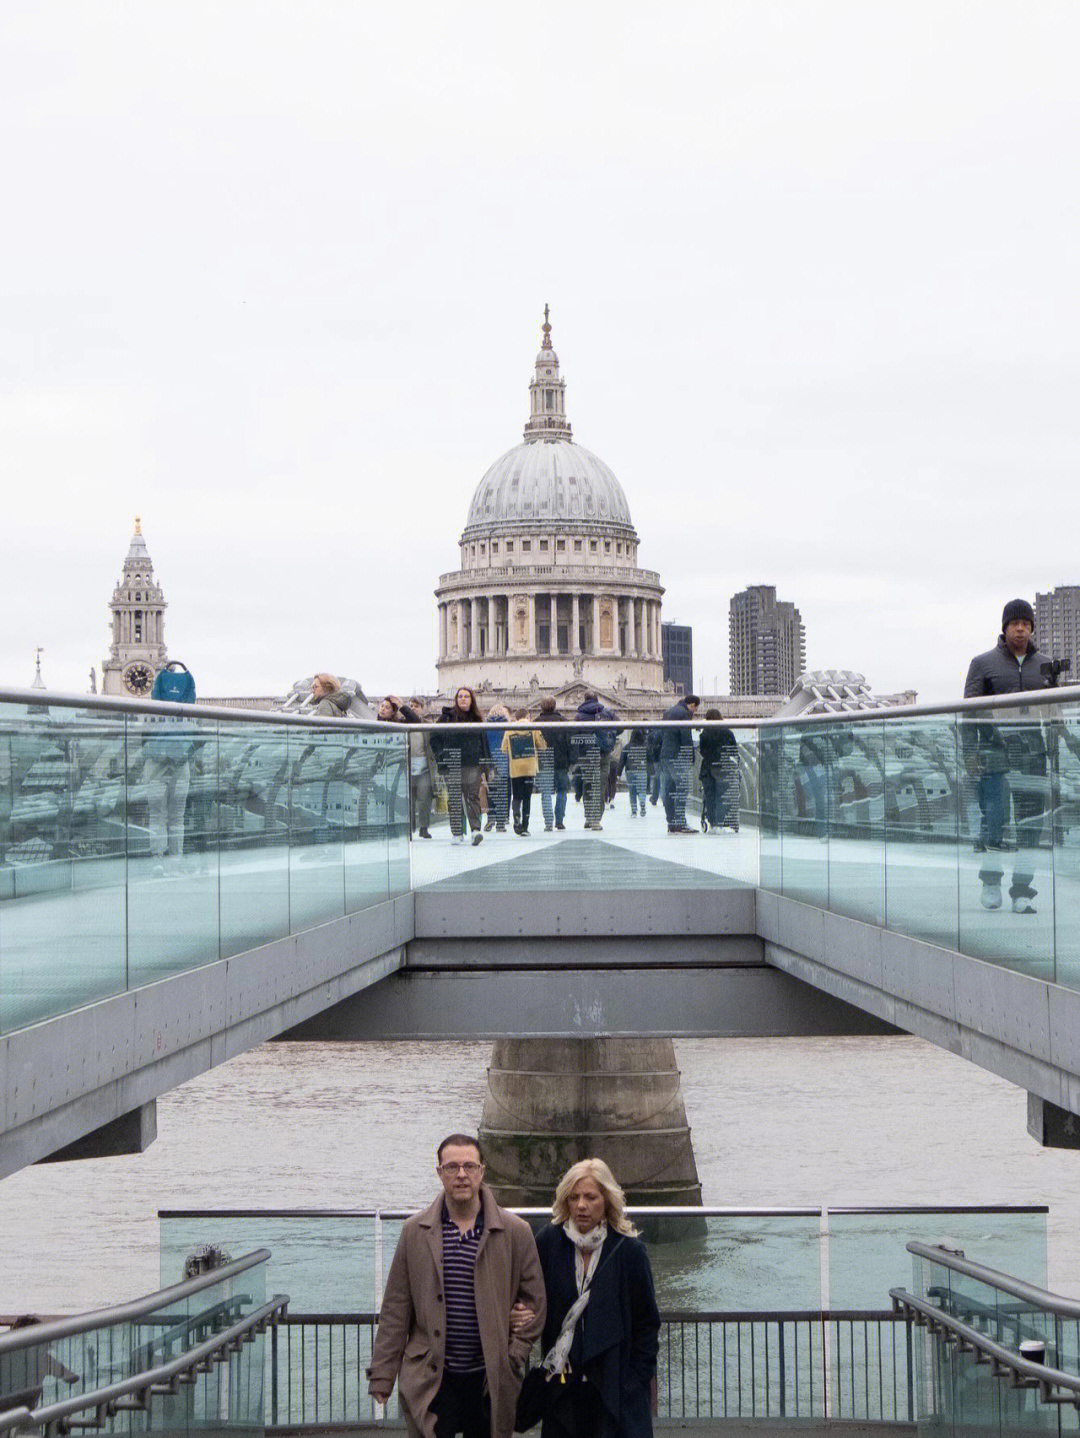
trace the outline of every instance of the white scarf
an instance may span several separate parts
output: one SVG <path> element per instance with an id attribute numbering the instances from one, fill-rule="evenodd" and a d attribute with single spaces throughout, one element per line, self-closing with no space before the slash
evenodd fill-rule
<path id="1" fill-rule="evenodd" d="M 589 1302 L 590 1284 L 600 1262 L 599 1252 L 607 1236 L 608 1226 L 603 1220 L 587 1233 L 582 1235 L 571 1218 L 562 1227 L 575 1248 L 575 1275 L 579 1296 L 565 1316 L 558 1336 L 541 1365 L 551 1377 L 564 1374 L 568 1366 L 568 1358 L 578 1320 Z M 578 1276 L 578 1253 L 593 1257 L 587 1271 L 582 1263 L 582 1276 Z"/>

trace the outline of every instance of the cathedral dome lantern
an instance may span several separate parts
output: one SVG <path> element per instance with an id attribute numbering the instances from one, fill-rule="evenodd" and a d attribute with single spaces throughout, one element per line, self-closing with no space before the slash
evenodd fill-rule
<path id="1" fill-rule="evenodd" d="M 523 664 L 539 674 L 542 688 L 553 690 L 575 678 L 613 687 L 618 678 L 636 688 L 661 689 L 660 577 L 637 568 L 638 537 L 623 488 L 607 464 L 575 441 L 564 401 L 566 385 L 551 338 L 550 312 L 545 305 L 542 341 L 529 387 L 530 411 L 522 442 L 491 464 L 473 495 L 460 541 L 461 570 L 443 577 L 437 595 L 440 602 L 440 682 L 445 688 L 461 683 L 513 690 Z"/>

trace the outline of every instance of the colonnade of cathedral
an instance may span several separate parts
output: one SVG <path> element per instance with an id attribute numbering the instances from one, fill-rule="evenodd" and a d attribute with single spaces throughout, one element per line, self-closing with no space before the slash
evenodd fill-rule
<path id="1" fill-rule="evenodd" d="M 548 655 L 597 655 L 661 660 L 661 602 L 632 596 L 585 593 L 503 593 L 441 601 L 439 605 L 439 662 L 490 657 Z"/>

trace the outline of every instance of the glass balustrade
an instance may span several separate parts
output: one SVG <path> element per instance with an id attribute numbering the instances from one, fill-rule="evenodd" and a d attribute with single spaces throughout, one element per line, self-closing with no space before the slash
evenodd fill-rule
<path id="1" fill-rule="evenodd" d="M 919 1399 L 919 1425 L 948 1438 L 974 1428 L 1003 1438 L 1010 1433 L 1073 1434 L 1079 1427 L 1076 1407 L 1043 1402 L 1035 1388 L 1012 1385 L 981 1356 L 956 1342 L 946 1342 L 924 1330 L 916 1330 L 915 1354 Z M 1009 1290 L 1008 1280 L 986 1281 L 923 1255 L 913 1256 L 913 1293 L 990 1340 L 1028 1359 L 1074 1375 L 1080 1373 L 1077 1337 L 1080 1319 L 1055 1315 L 1032 1296 L 1022 1297 Z M 939 1240 L 943 1245 L 987 1267 L 998 1267 L 996 1259 L 991 1263 L 976 1233 L 972 1233 L 970 1245 L 962 1248 L 954 1237 Z M 997 1270 L 1024 1274 L 1025 1281 L 1041 1289 L 1043 1280 L 1022 1269 Z"/>
<path id="2" fill-rule="evenodd" d="M 699 722 L 679 729 L 584 726 L 558 731 L 523 723 L 400 730 L 377 725 L 223 716 L 220 711 L 157 714 L 152 706 L 101 707 L 37 700 L 0 703 L 0 1030 L 4 1032 L 326 923 L 410 890 L 624 890 L 752 886 L 1072 987 L 1080 986 L 1080 702 L 1072 692 L 1045 704 L 736 726 Z M 520 738 L 535 759 L 535 775 L 515 773 Z M 694 744 L 664 746 L 664 735 L 690 732 Z"/>
<path id="3" fill-rule="evenodd" d="M 0 1336 L 0 1413 L 19 1406 L 35 1411 L 76 1400 L 170 1364 L 249 1317 L 266 1303 L 267 1253 L 253 1253 L 200 1279 L 193 1292 L 181 1265 L 164 1291 L 141 1300 L 74 1319 L 49 1322 L 20 1320 Z M 105 1431 L 113 1433 L 207 1430 L 262 1432 L 265 1395 L 266 1338 L 255 1333 L 194 1373 L 172 1393 L 155 1393 L 148 1409 L 122 1412 L 105 1419 Z M 94 1409 L 69 1414 L 75 1427 L 94 1419 Z"/>
<path id="4" fill-rule="evenodd" d="M 916 1402 L 911 1330 L 889 1307 L 888 1293 L 910 1266 L 905 1244 L 915 1234 L 972 1236 L 988 1260 L 1032 1265 L 1017 1271 L 1045 1272 L 1046 1208 L 910 1209 L 901 1207 L 849 1210 L 630 1209 L 648 1249 L 662 1321 L 658 1370 L 658 1409 L 662 1418 L 805 1419 L 912 1422 Z M 296 1426 L 367 1421 L 375 1417 L 365 1381 L 383 1285 L 406 1214 L 393 1212 L 187 1210 L 159 1213 L 163 1283 L 180 1271 L 185 1256 L 201 1244 L 241 1247 L 257 1238 L 272 1248 L 271 1287 L 290 1293 L 290 1315 L 273 1336 L 266 1377 L 275 1424 Z M 518 1210 L 537 1231 L 551 1218 L 548 1210 Z"/>
<path id="5" fill-rule="evenodd" d="M 1040 704 L 1005 704 L 940 714 L 906 715 L 762 725 L 758 733 L 760 816 L 760 888 L 1070 987 L 1080 986 L 1080 705 L 1072 694 Z"/>
<path id="6" fill-rule="evenodd" d="M 406 736 L 357 724 L 280 723 L 186 712 L 158 714 L 150 707 L 94 708 L 71 703 L 0 703 L 0 1032 L 7 1032 L 357 912 L 409 889 Z"/>

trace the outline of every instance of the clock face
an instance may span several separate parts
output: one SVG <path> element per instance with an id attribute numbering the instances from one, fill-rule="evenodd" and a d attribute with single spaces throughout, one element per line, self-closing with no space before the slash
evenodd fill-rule
<path id="1" fill-rule="evenodd" d="M 153 670 L 144 663 L 137 662 L 129 665 L 124 669 L 122 677 L 125 688 L 134 695 L 143 696 L 149 693 L 152 687 L 154 678 Z"/>

